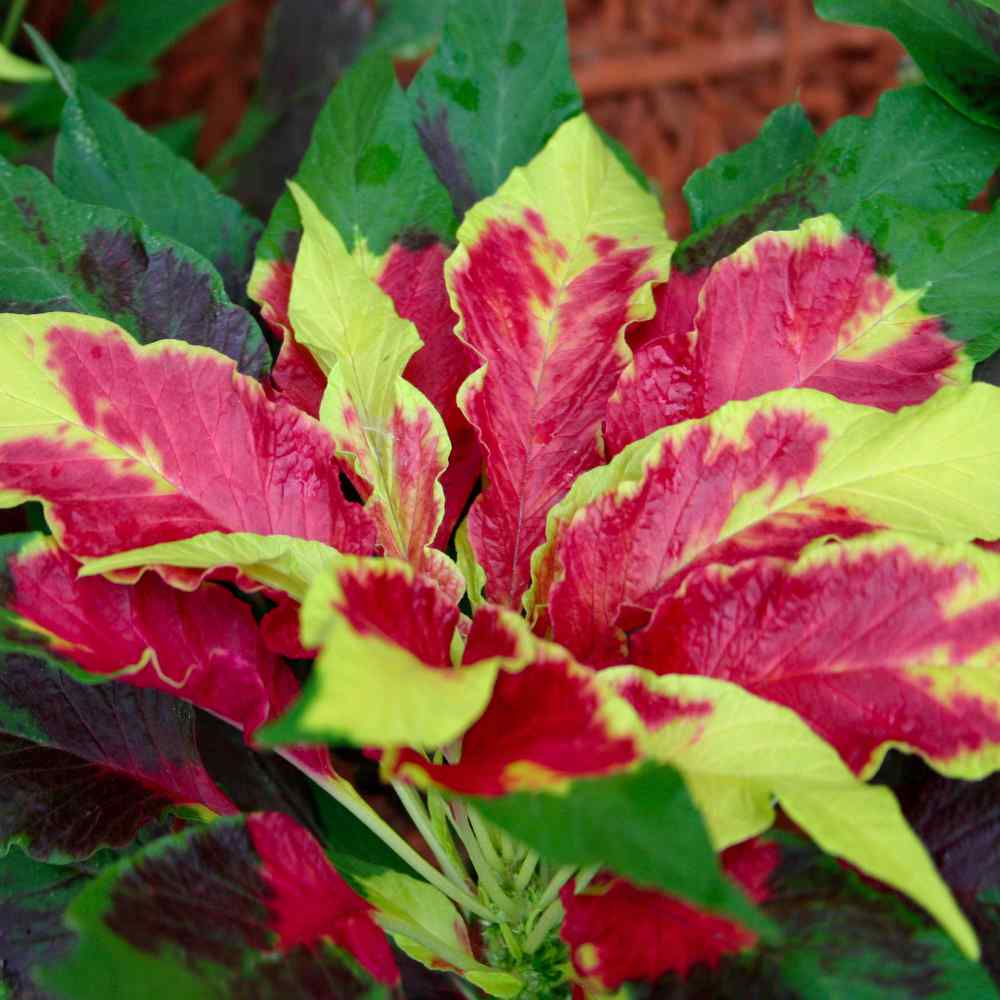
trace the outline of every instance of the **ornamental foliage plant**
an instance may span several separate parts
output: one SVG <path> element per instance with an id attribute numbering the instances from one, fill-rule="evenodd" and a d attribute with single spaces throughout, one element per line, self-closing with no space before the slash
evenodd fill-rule
<path id="1" fill-rule="evenodd" d="M 586 117 L 570 73 L 560 0 L 454 0 L 436 50 L 404 91 L 385 52 L 364 54 L 328 97 L 304 159 L 263 231 L 241 207 L 83 84 L 39 42 L 66 95 L 52 182 L 33 168 L 0 163 L 0 503 L 28 508 L 39 530 L 3 536 L 0 673 L 0 981 L 9 998 L 576 998 L 996 997 L 1000 950 L 1000 683 L 1000 391 L 972 375 L 1000 344 L 1000 218 L 967 208 L 1000 164 L 1000 133 L 920 84 L 886 94 L 870 118 L 846 118 L 818 138 L 798 105 L 776 111 L 755 141 L 694 174 L 686 188 L 695 232 L 677 246 L 642 173 Z"/>

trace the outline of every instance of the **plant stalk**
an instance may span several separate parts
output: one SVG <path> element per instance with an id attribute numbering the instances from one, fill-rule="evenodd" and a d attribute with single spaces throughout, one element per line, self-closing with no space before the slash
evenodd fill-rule
<path id="1" fill-rule="evenodd" d="M 465 872 L 459 869 L 445 847 L 440 842 L 433 828 L 430 818 L 421 801 L 418 793 L 412 787 L 400 782 L 392 782 L 392 786 L 414 824 L 434 854 L 443 872 L 458 886 L 468 889 L 468 883 Z"/>
<path id="2" fill-rule="evenodd" d="M 550 932 L 557 926 L 564 915 L 564 910 L 561 902 L 557 897 L 541 915 L 525 941 L 524 948 L 526 953 L 531 954 L 542 945 Z"/>
<path id="3" fill-rule="evenodd" d="M 495 920 L 494 914 L 478 899 L 465 889 L 457 885 L 430 864 L 369 806 L 347 781 L 342 782 L 349 792 L 340 783 L 317 773 L 303 764 L 292 753 L 278 749 L 279 754 L 305 774 L 378 837 L 419 875 L 465 909 L 489 921 Z"/>
<path id="4" fill-rule="evenodd" d="M 0 44 L 9 49 L 17 36 L 27 5 L 27 0 L 12 0 L 0 36 Z"/>

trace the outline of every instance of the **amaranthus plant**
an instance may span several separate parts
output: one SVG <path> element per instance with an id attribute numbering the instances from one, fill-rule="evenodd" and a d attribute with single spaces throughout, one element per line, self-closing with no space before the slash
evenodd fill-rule
<path id="1" fill-rule="evenodd" d="M 0 975 L 11 997 L 353 998 L 990 997 L 1000 951 L 997 786 L 1000 750 L 1000 391 L 971 378 L 1000 342 L 1000 220 L 965 209 L 1000 162 L 1000 134 L 961 115 L 923 84 L 885 95 L 871 118 L 846 118 L 818 139 L 798 105 L 777 111 L 754 142 L 697 173 L 686 186 L 695 232 L 678 247 L 643 176 L 586 116 L 570 74 L 559 0 L 454 0 L 438 48 L 404 92 L 386 55 L 362 57 L 328 98 L 304 161 L 262 235 L 242 210 L 43 53 L 68 94 L 52 183 L 35 170 L 1 165 L 0 504 L 31 507 L 39 531 L 5 536 L 0 689 Z M 250 287 L 273 341 L 238 303 L 251 254 Z"/>

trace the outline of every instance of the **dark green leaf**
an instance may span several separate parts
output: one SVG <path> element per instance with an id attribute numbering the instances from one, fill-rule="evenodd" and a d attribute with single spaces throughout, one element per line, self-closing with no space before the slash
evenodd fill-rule
<path id="1" fill-rule="evenodd" d="M 780 864 L 769 880 L 769 896 L 760 909 L 779 926 L 784 936 L 780 946 L 762 944 L 748 954 L 724 957 L 715 969 L 703 964 L 692 969 L 686 977 L 670 974 L 654 987 L 636 987 L 637 1000 L 748 1000 L 814 1000 L 821 997 L 849 1000 L 996 1000 L 998 995 L 982 965 L 964 958 L 947 935 L 893 892 L 876 889 L 808 843 L 788 835 L 773 834 L 768 837 L 780 847 Z"/>
<path id="2" fill-rule="evenodd" d="M 53 994 L 43 991 L 33 980 L 32 969 L 51 964 L 62 958 L 72 946 L 73 934 L 63 923 L 63 913 L 71 901 L 89 883 L 90 877 L 82 869 L 49 865 L 34 861 L 16 849 L 0 859 L 0 988 L 9 988 L 11 1000 L 52 1000 Z"/>
<path id="3" fill-rule="evenodd" d="M 150 63 L 206 16 L 222 6 L 227 0 L 170 0 L 169 4 L 156 3 L 149 0 L 112 0 L 104 3 L 78 38 L 74 58 L 99 58 L 126 63 Z"/>
<path id="4" fill-rule="evenodd" d="M 154 133 L 157 139 L 163 143 L 177 155 L 189 160 L 194 158 L 198 141 L 203 124 L 203 115 L 193 114 L 166 123 L 156 128 Z"/>
<path id="5" fill-rule="evenodd" d="M 514 167 L 530 161 L 561 123 L 581 111 L 581 99 L 570 69 L 566 35 L 566 18 L 563 0 L 499 3 L 494 0 L 461 0 L 451 5 L 438 49 L 419 72 L 408 90 L 423 145 L 441 180 L 449 190 L 459 219 L 472 204 L 495 191 Z"/>
<path id="6" fill-rule="evenodd" d="M 374 986 L 355 964 L 326 941 L 281 952 L 269 907 L 272 891 L 262 874 L 264 864 L 245 818 L 225 820 L 160 841 L 100 874 L 71 904 L 67 917 L 80 936 L 72 952 L 56 967 L 44 971 L 43 983 L 74 1000 L 143 997 L 154 983 L 158 995 L 195 1000 L 229 998 L 264 1000 L 293 997 L 328 997 L 343 1000 L 376 1000 L 391 994 Z M 307 896 L 311 885 L 307 879 L 299 889 Z"/>
<path id="7" fill-rule="evenodd" d="M 118 209 L 136 217 L 151 230 L 188 246 L 212 262 L 223 277 L 227 293 L 235 302 L 242 299 L 259 227 L 236 201 L 220 193 L 191 163 L 176 155 L 164 144 L 131 122 L 120 110 L 89 89 L 81 86 L 66 104 L 55 155 L 55 181 L 63 192 L 77 201 Z"/>
<path id="8" fill-rule="evenodd" d="M 235 157 L 242 157 L 237 169 L 234 191 L 240 200 L 261 218 L 266 218 L 285 189 L 285 180 L 296 172 L 307 148 L 316 119 L 333 86 L 358 53 L 371 24 L 371 12 L 364 0 L 278 0 L 270 21 L 259 88 L 247 116 L 232 146 L 227 151 L 223 166 L 230 168 Z M 247 154 L 248 145 L 255 147 Z"/>
<path id="9" fill-rule="evenodd" d="M 958 210 L 936 213 L 923 212 L 889 198 L 879 197 L 863 204 L 847 218 L 849 223 L 873 243 L 903 289 L 928 287 L 920 306 L 925 312 L 943 317 L 947 334 L 956 339 L 969 341 L 968 352 L 975 361 L 990 357 L 1000 346 L 1000 315 L 997 310 L 996 276 L 1000 271 L 1000 213 L 995 210 L 989 214 Z"/>
<path id="10" fill-rule="evenodd" d="M 335 225 L 349 248 L 362 238 L 374 253 L 383 253 L 394 239 L 406 232 L 429 233 L 448 238 L 455 227 L 447 194 L 436 178 L 410 121 L 406 97 L 397 83 L 390 58 L 385 53 L 373 53 L 358 61 L 335 88 L 316 122 L 311 143 L 295 180 L 307 191 L 324 215 Z M 288 193 L 277 204 L 257 254 L 268 259 L 281 259 L 300 228 L 298 214 Z"/>
<path id="11" fill-rule="evenodd" d="M 715 221 L 748 205 L 773 186 L 776 178 L 786 176 L 813 154 L 818 139 L 801 105 L 791 104 L 778 109 L 771 114 L 755 139 L 732 152 L 718 156 L 705 167 L 695 171 L 684 185 L 684 196 L 690 210 L 692 232 L 702 230 Z"/>
<path id="12" fill-rule="evenodd" d="M 368 44 L 370 48 L 384 49 L 401 58 L 416 58 L 433 47 L 439 38 L 450 0 L 381 0 L 377 9 L 377 20 Z"/>
<path id="13" fill-rule="evenodd" d="M 211 347 L 235 359 L 242 371 L 257 375 L 270 362 L 265 341 L 249 314 L 232 304 L 226 296 L 220 278 L 208 262 L 184 245 L 152 233 L 135 220 L 113 209 L 84 205 L 64 197 L 40 172 L 28 167 L 16 168 L 0 160 L 0 310 L 23 313 L 69 311 L 104 317 L 121 325 L 142 343 L 171 338 Z"/>
<path id="14" fill-rule="evenodd" d="M 497 798 L 475 798 L 476 808 L 493 822 L 533 848 L 545 859 L 560 865 L 588 865 L 599 864 L 641 886 L 661 889 L 707 910 L 732 916 L 747 926 L 760 930 L 763 922 L 742 893 L 723 875 L 701 819 L 678 772 L 669 766 L 649 763 L 634 771 L 609 777 L 575 780 L 567 793 L 521 792 Z"/>
<path id="15" fill-rule="evenodd" d="M 981 123 L 1000 127 L 1000 12 L 994 0 L 829 0 L 816 0 L 816 11 L 825 18 L 862 24 L 890 30 L 905 46 L 922 71 L 928 83 L 958 109 Z"/>
<path id="16" fill-rule="evenodd" d="M 687 272 L 707 267 L 762 231 L 795 227 L 803 220 L 829 211 L 845 219 L 866 200 L 885 194 L 927 211 L 963 207 L 982 189 L 1000 160 L 1000 134 L 973 123 L 957 113 L 926 87 L 912 87 L 883 95 L 872 118 L 849 117 L 840 120 L 820 138 L 812 153 L 764 191 L 755 190 L 751 201 L 721 217 L 683 242 L 674 257 L 674 264 Z M 753 151 L 741 153 L 744 160 L 766 160 L 768 141 L 766 136 Z"/>

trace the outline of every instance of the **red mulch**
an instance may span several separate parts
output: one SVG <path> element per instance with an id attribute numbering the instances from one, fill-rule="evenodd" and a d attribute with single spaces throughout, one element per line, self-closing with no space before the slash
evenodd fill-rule
<path id="1" fill-rule="evenodd" d="M 679 191 L 688 174 L 714 156 L 751 139 L 771 109 L 796 98 L 801 100 L 817 127 L 824 128 L 846 113 L 869 113 L 881 91 L 895 84 L 903 53 L 892 37 L 874 30 L 824 23 L 814 15 L 810 0 L 567 0 L 574 67 L 590 113 L 609 131 L 629 147 L 642 167 L 660 183 L 674 233 L 685 231 L 688 217 Z M 128 94 L 122 102 L 129 114 L 144 124 L 155 124 L 198 111 L 205 119 L 198 149 L 199 160 L 206 161 L 234 130 L 255 85 L 266 21 L 274 0 L 234 0 L 177 44 L 161 61 L 161 78 Z M 53 27 L 67 6 L 66 0 L 33 0 L 27 18 L 43 29 Z"/>

